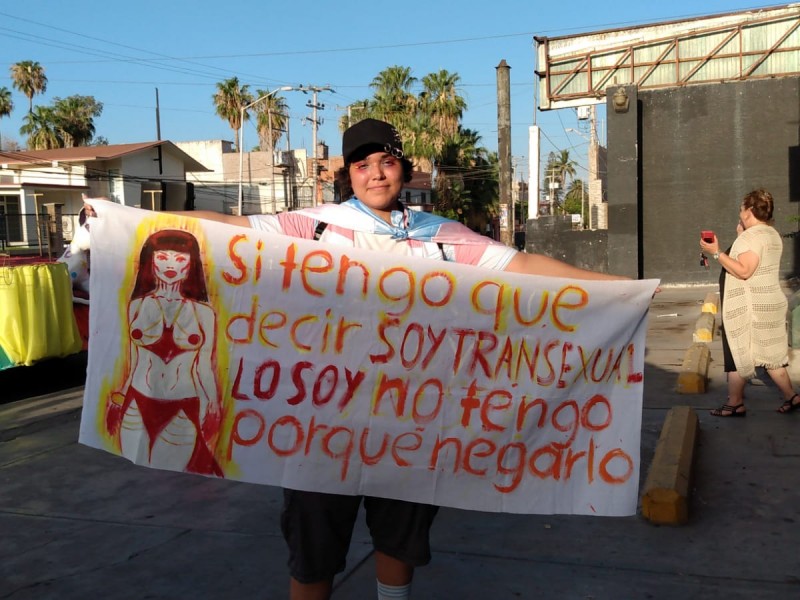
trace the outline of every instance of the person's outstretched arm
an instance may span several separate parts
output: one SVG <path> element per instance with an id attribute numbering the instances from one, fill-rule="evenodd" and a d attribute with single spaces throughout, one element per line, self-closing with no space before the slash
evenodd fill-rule
<path id="1" fill-rule="evenodd" d="M 244 227 L 250 227 L 249 219 L 245 216 L 230 215 L 206 210 L 201 210 L 197 211 L 164 211 L 168 214 L 191 217 Z M 97 199 L 84 198 L 84 209 L 87 216 L 96 216 L 92 203 L 93 200 L 100 200 L 109 202 L 108 198 L 95 198 Z"/>
<path id="2" fill-rule="evenodd" d="M 512 272 L 557 277 L 585 280 L 629 280 L 630 278 L 622 276 L 613 275 L 579 268 L 559 260 L 539 254 L 518 253 L 511 261 L 504 271 Z"/>
<path id="3" fill-rule="evenodd" d="M 206 210 L 194 210 L 192 211 L 165 211 L 169 214 L 181 216 L 191 217 L 234 225 L 244 227 L 251 227 L 247 216 L 230 215 Z"/>

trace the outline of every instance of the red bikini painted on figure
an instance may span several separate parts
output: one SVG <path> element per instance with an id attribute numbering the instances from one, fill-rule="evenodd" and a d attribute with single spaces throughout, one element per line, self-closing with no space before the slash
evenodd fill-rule
<path id="1" fill-rule="evenodd" d="M 113 394 L 108 404 L 106 423 L 109 432 L 118 441 L 122 455 L 137 462 L 175 470 L 224 476 L 209 443 L 218 436 L 221 420 L 221 401 L 215 366 L 216 316 L 208 301 L 204 272 L 197 240 L 192 234 L 179 230 L 163 230 L 151 234 L 142 247 L 136 281 L 128 306 L 128 332 L 130 343 L 130 363 L 126 380 L 120 391 Z"/>

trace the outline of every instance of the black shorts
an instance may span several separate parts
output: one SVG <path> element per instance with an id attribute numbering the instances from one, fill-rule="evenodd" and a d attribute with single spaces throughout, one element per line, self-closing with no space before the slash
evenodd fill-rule
<path id="1" fill-rule="evenodd" d="M 431 561 L 429 532 L 438 510 L 437 506 L 366 496 L 351 496 L 290 490 L 284 492 L 284 504 L 281 516 L 281 528 L 289 549 L 289 568 L 291 576 L 301 583 L 314 583 L 331 579 L 345 568 L 347 555 L 355 522 L 362 498 L 366 512 L 366 521 L 376 550 L 412 566 L 423 566 Z"/>

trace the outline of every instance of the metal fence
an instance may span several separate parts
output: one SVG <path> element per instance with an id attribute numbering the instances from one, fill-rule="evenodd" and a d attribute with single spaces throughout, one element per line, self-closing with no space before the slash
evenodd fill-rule
<path id="1" fill-rule="evenodd" d="M 55 257 L 60 256 L 71 239 L 78 224 L 78 215 L 63 213 L 56 217 L 44 212 L 39 214 L 33 213 L 0 214 L 0 252 L 10 254 L 37 254 L 41 256 Z"/>

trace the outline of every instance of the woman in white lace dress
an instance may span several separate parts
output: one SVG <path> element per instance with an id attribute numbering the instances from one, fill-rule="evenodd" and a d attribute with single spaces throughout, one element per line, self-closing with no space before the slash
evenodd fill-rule
<path id="1" fill-rule="evenodd" d="M 711 411 L 712 416 L 727 417 L 746 417 L 743 395 L 746 381 L 754 377 L 756 367 L 764 367 L 781 392 L 784 400 L 778 412 L 787 413 L 800 407 L 800 396 L 795 393 L 788 371 L 788 337 L 786 329 L 787 299 L 781 287 L 779 275 L 783 246 L 781 236 L 771 225 L 773 214 L 773 197 L 766 190 L 755 190 L 745 196 L 740 207 L 739 219 L 743 230 L 732 245 L 730 253 L 720 252 L 718 240 L 715 235 L 712 242 L 699 241 L 702 251 L 712 255 L 726 272 L 722 301 L 723 334 L 734 364 L 726 363 L 725 367 L 728 377 L 728 398 L 725 404 Z"/>

